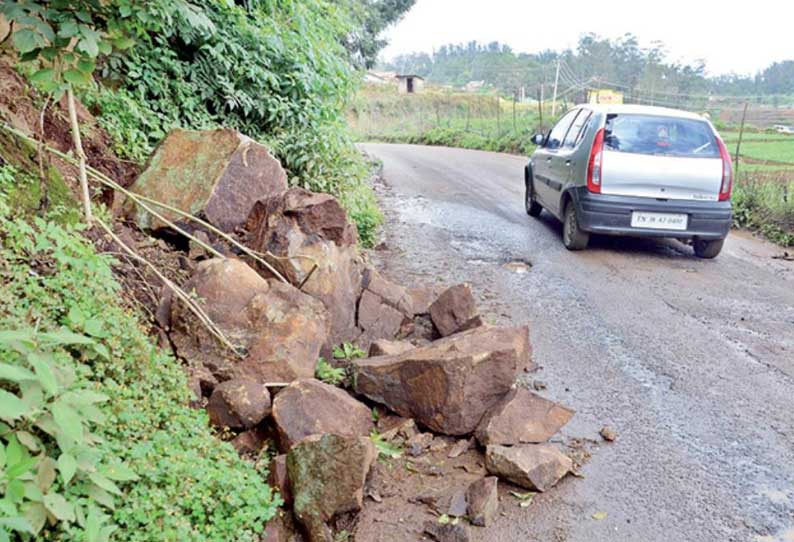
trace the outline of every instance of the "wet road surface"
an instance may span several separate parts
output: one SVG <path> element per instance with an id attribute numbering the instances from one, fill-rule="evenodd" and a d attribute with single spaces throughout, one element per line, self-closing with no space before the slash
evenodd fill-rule
<path id="1" fill-rule="evenodd" d="M 676 241 L 593 237 L 588 251 L 572 253 L 562 247 L 559 223 L 545 211 L 538 220 L 526 216 L 523 206 L 523 157 L 438 147 L 366 144 L 363 150 L 382 161 L 385 184 L 378 188 L 387 218 L 385 250 L 372 252 L 390 277 L 405 282 L 472 282 L 488 320 L 497 323 L 529 323 L 538 373 L 530 376 L 549 385 L 543 394 L 577 410 L 576 417 L 563 431 L 562 440 L 583 439 L 592 455 L 580 478 L 569 477 L 526 509 L 504 502 L 498 524 L 477 534 L 476 540 L 607 541 L 794 541 L 794 263 L 772 258 L 783 250 L 743 233 L 733 233 L 716 261 L 695 259 L 690 247 Z M 597 433 L 606 424 L 618 432 L 617 442 L 605 444 Z M 503 265 L 515 261 L 529 263 L 531 267 Z M 607 513 L 605 520 L 592 518 L 597 511 Z"/>

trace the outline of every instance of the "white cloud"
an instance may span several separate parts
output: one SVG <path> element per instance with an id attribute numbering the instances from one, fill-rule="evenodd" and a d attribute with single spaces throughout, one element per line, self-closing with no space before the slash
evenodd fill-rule
<path id="1" fill-rule="evenodd" d="M 704 58 L 709 74 L 733 73 L 752 74 L 775 61 L 794 58 L 794 47 L 791 42 L 794 3 L 775 0 L 755 0 L 751 3 L 715 2 L 711 0 L 600 0 L 571 0 L 540 2 L 525 0 L 419 0 L 401 22 L 386 33 L 390 43 L 382 55 L 387 58 L 404 53 L 432 50 L 448 43 L 463 43 L 473 40 L 484 42 L 498 41 L 511 46 L 515 52 L 535 52 L 545 49 L 574 48 L 581 34 L 589 32 L 612 38 L 631 32 L 637 36 L 642 46 L 648 46 L 657 39 L 665 43 L 671 59 L 689 63 Z"/>

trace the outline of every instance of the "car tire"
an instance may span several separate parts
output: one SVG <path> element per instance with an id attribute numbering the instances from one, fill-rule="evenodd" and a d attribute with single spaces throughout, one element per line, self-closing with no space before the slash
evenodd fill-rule
<path id="1" fill-rule="evenodd" d="M 534 199 L 534 182 L 531 174 L 527 170 L 525 177 L 525 210 L 528 215 L 535 218 L 539 217 L 543 209 L 541 205 Z"/>
<path id="2" fill-rule="evenodd" d="M 589 233 L 582 230 L 579 226 L 576 210 L 575 206 L 573 202 L 569 202 L 565 209 L 563 227 L 563 244 L 569 250 L 576 251 L 585 249 L 589 241 Z"/>
<path id="3" fill-rule="evenodd" d="M 695 239 L 693 243 L 694 252 L 697 257 L 705 259 L 713 259 L 720 253 L 724 245 L 725 239 L 713 240 L 705 240 Z"/>

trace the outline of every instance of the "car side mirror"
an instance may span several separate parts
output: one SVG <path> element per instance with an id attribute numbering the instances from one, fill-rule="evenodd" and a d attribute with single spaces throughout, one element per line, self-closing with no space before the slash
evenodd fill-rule
<path id="1" fill-rule="evenodd" d="M 539 146 L 543 146 L 545 139 L 545 138 L 544 134 L 540 133 L 538 133 L 533 136 L 531 140 L 534 145 Z"/>

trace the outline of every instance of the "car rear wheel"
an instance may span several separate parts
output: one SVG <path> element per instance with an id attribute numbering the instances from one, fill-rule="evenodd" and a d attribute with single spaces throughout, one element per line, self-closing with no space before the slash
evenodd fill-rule
<path id="1" fill-rule="evenodd" d="M 542 206 L 534 199 L 534 186 L 532 177 L 530 173 L 526 171 L 525 180 L 525 209 L 528 215 L 536 218 L 542 213 Z"/>
<path id="2" fill-rule="evenodd" d="M 693 243 L 694 251 L 697 257 L 708 259 L 714 259 L 721 251 L 725 241 L 724 239 L 714 240 L 704 240 L 696 239 Z"/>
<path id="3" fill-rule="evenodd" d="M 587 247 L 589 240 L 589 233 L 582 230 L 579 226 L 574 203 L 569 201 L 565 209 L 563 228 L 563 244 L 569 250 L 582 250 Z"/>

